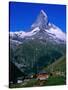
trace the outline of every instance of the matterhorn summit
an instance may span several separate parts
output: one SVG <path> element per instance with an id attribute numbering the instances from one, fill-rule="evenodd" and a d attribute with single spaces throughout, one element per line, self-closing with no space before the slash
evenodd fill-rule
<path id="1" fill-rule="evenodd" d="M 23 43 L 23 41 L 33 40 L 37 39 L 35 40 L 44 41 L 42 40 L 54 43 L 65 44 L 66 40 L 66 35 L 59 27 L 55 25 L 51 22 L 49 22 L 47 14 L 42 10 L 41 10 L 34 23 L 31 25 L 30 30 L 29 32 L 25 32 L 22 30 L 23 31 L 14 32 L 10 32 L 10 38 L 11 42 L 15 43 L 14 42 L 16 43 L 16 41 L 18 45 L 18 41 L 20 43 Z"/>
<path id="2" fill-rule="evenodd" d="M 34 24 L 33 23 L 31 27 L 33 28 L 37 27 L 41 28 L 40 29 L 48 27 L 47 26 L 48 22 L 48 18 L 46 14 L 42 9 L 40 12 L 40 13 L 37 18 Z"/>

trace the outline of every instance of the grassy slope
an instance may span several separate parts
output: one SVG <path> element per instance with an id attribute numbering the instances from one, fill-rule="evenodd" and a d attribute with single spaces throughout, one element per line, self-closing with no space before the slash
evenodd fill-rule
<path id="1" fill-rule="evenodd" d="M 48 78 L 48 80 L 41 81 L 39 80 L 35 80 L 37 79 L 30 80 L 27 82 L 23 84 L 24 83 L 11 84 L 11 87 L 9 88 L 20 88 L 27 87 L 31 87 L 44 86 L 48 86 L 61 85 L 65 85 L 66 83 L 66 81 L 64 77 L 59 77 L 61 76 L 55 77 L 52 76 Z"/>
<path id="2" fill-rule="evenodd" d="M 65 72 L 66 70 L 66 57 L 64 56 L 62 57 L 54 62 L 54 63 L 51 64 L 46 67 L 45 70 L 50 71 L 60 71 Z"/>

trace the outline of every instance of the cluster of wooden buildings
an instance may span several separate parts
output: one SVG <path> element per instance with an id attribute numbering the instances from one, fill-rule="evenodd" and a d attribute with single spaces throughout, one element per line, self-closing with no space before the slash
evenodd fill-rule
<path id="1" fill-rule="evenodd" d="M 10 62 L 9 68 L 11 69 L 9 70 L 9 88 L 11 83 L 14 83 L 15 84 L 15 83 L 19 83 L 20 82 L 20 83 L 27 79 L 28 80 L 28 79 L 32 79 L 34 78 L 38 80 L 47 80 L 49 78 L 49 74 L 46 72 L 45 71 L 42 71 L 36 74 L 32 74 L 28 77 L 28 75 L 26 76 L 15 63 L 12 62 Z M 28 78 L 27 77 L 28 77 Z"/>

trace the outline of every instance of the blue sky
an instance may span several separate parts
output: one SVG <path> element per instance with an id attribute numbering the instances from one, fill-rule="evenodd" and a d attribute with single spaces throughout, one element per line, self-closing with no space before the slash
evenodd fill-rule
<path id="1" fill-rule="evenodd" d="M 45 4 L 39 4 L 35 3 L 37 4 L 32 3 L 28 3 L 18 2 L 10 2 L 9 5 L 9 15 L 10 23 L 9 27 L 10 31 L 14 31 L 12 32 L 21 30 L 25 31 L 29 31 L 30 29 L 30 27 L 34 22 L 39 14 L 41 9 L 43 9 L 46 13 L 48 17 L 49 21 L 53 23 L 63 30 L 65 33 L 66 31 L 66 6 L 64 5 L 59 5 Z"/>

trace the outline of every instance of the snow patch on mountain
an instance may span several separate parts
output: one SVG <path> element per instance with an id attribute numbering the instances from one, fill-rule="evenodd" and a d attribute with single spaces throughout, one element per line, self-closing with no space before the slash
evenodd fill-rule
<path id="1" fill-rule="evenodd" d="M 38 32 L 40 31 L 39 27 L 36 27 L 36 28 L 29 32 L 27 32 L 25 36 L 30 36 L 34 35 Z"/>
<path id="2" fill-rule="evenodd" d="M 22 42 L 15 40 L 9 40 L 14 43 L 21 44 Z"/>
<path id="3" fill-rule="evenodd" d="M 57 38 L 61 40 L 65 40 L 64 41 L 66 40 L 66 35 L 65 34 L 61 29 L 54 25 L 55 28 L 52 27 L 48 30 L 45 29 L 45 31 L 46 31 L 50 34 L 55 38 Z"/>
<path id="4" fill-rule="evenodd" d="M 26 32 L 22 31 L 18 31 L 16 32 L 10 32 L 10 37 L 13 37 L 18 36 L 22 38 L 24 38 L 24 37 L 26 34 Z"/>
<path id="5" fill-rule="evenodd" d="M 40 31 L 39 27 L 36 27 L 36 28 L 29 32 L 20 31 L 18 32 L 10 32 L 10 37 L 14 37 L 17 36 L 21 38 L 22 38 L 34 35 L 39 31 Z"/>

